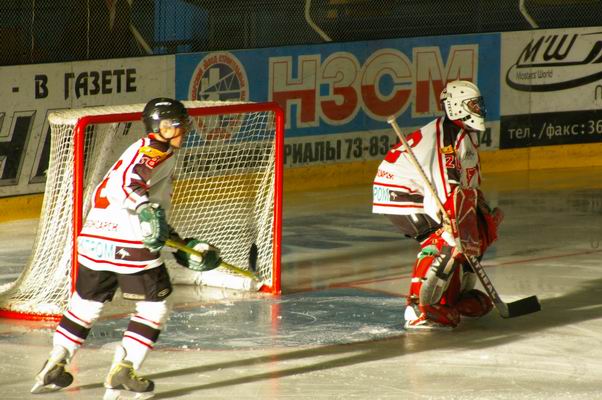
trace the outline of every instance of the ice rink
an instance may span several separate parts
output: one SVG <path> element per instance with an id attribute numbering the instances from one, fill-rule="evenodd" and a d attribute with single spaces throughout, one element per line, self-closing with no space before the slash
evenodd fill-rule
<path id="1" fill-rule="evenodd" d="M 449 400 L 526 399 L 565 400 L 602 399 L 602 168 L 497 174 L 485 176 L 484 191 L 492 203 L 506 212 L 499 239 L 484 257 L 483 266 L 505 302 L 537 294 L 543 307 L 540 313 L 504 320 L 494 311 L 479 320 L 465 320 L 456 330 L 448 332 L 405 332 L 402 327 L 402 316 L 411 268 L 418 246 L 396 232 L 385 217 L 371 214 L 371 186 L 285 194 L 283 234 L 283 294 L 279 297 L 255 294 L 245 295 L 207 288 L 177 287 L 172 300 L 173 311 L 155 351 L 149 355 L 141 373 L 156 381 L 156 399 L 346 399 L 442 399 Z M 129 305 L 121 301 L 111 304 L 70 366 L 76 380 L 66 391 L 31 396 L 30 388 L 51 347 L 53 323 L 0 320 L 0 399 L 102 399 L 102 383 L 109 367 L 114 347 L 127 323 Z M 37 226 L 36 219 L 0 224 L 0 284 L 14 280 L 28 259 Z"/>

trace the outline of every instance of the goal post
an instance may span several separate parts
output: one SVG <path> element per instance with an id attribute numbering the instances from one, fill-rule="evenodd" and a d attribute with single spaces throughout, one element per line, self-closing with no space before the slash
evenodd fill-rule
<path id="1" fill-rule="evenodd" d="M 195 237 L 209 242 L 220 248 L 224 262 L 251 271 L 259 277 L 260 282 L 222 268 L 199 273 L 179 266 L 164 249 L 164 257 L 173 282 L 279 294 L 281 289 L 280 277 L 283 171 L 284 113 L 276 102 L 246 103 L 184 101 L 194 125 L 181 148 L 175 153 L 176 163 L 173 176 L 174 184 L 169 222 L 182 237 Z M 108 170 L 127 147 L 145 134 L 141 119 L 144 104 L 63 110 L 50 114 L 51 148 L 45 193 L 37 234 L 29 261 L 16 281 L 0 287 L 0 317 L 27 319 L 58 319 L 65 310 L 77 276 L 77 238 L 89 209 L 94 190 Z"/>

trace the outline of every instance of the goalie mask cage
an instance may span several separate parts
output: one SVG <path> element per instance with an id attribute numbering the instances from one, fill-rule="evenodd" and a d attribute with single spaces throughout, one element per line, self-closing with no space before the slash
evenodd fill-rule
<path id="1" fill-rule="evenodd" d="M 174 186 L 169 222 L 182 237 L 195 237 L 209 242 L 218 247 L 225 262 L 255 272 L 261 283 L 220 268 L 205 272 L 196 272 L 178 266 L 164 249 L 164 257 L 174 283 L 197 284 L 252 291 L 259 290 L 275 294 L 280 293 L 280 259 L 284 114 L 276 103 L 241 103 L 184 101 L 193 124 L 183 146 L 175 154 Z M 21 319 L 58 319 L 66 308 L 77 274 L 77 248 L 74 244 L 89 208 L 95 187 L 126 148 L 145 134 L 141 118 L 143 104 L 60 111 L 50 114 L 51 147 L 46 186 L 37 234 L 29 261 L 16 281 L 0 287 L 0 316 Z"/>

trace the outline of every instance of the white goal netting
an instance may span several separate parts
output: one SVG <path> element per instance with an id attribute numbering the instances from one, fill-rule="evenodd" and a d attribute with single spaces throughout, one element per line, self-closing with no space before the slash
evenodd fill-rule
<path id="1" fill-rule="evenodd" d="M 277 123 L 276 108 L 268 103 L 252 103 L 236 104 L 213 102 L 184 102 L 194 122 L 194 130 L 187 137 L 184 146 L 176 153 L 177 161 L 174 176 L 174 190 L 169 222 L 183 238 L 193 237 L 208 241 L 220 248 L 224 261 L 240 268 L 253 271 L 261 280 L 256 281 L 221 268 L 206 272 L 194 272 L 178 266 L 171 255 L 163 253 L 174 283 L 200 284 L 246 290 L 261 290 L 276 293 L 280 290 L 279 249 L 281 182 L 281 160 L 277 143 L 282 138 L 281 123 Z M 99 107 L 53 113 L 49 118 L 52 137 L 50 159 L 41 217 L 30 260 L 17 280 L 0 288 L 0 315 L 21 318 L 60 315 L 66 307 L 72 288 L 73 234 L 82 223 L 73 217 L 79 206 L 84 219 L 89 208 L 90 198 L 96 186 L 110 167 L 130 144 L 145 134 L 140 118 L 144 104 L 127 106 Z M 74 132 L 75 124 L 89 117 L 95 122 L 85 126 L 82 149 L 78 152 Z M 79 197 L 74 180 L 79 167 L 83 172 L 83 190 Z"/>

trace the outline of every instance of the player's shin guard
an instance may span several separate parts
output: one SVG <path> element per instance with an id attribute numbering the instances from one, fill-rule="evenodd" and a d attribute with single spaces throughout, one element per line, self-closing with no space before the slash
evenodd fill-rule
<path id="1" fill-rule="evenodd" d="M 136 305 L 137 313 L 131 318 L 128 326 L 123 338 L 122 345 L 126 352 L 125 360 L 131 362 L 135 370 L 139 369 L 148 353 L 154 346 L 160 334 L 162 326 L 168 311 L 165 301 L 155 302 L 139 301 Z"/>
<path id="2" fill-rule="evenodd" d="M 79 347 L 83 344 L 87 337 L 93 324 L 98 318 L 103 308 L 104 304 L 100 302 L 82 299 L 75 291 L 69 303 L 69 308 L 63 315 L 55 331 L 53 338 L 53 345 L 65 348 L 69 354 L 68 358 L 72 358 Z"/>

